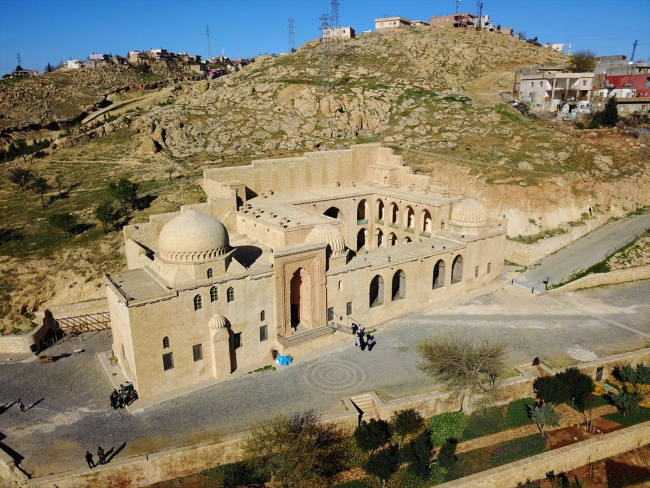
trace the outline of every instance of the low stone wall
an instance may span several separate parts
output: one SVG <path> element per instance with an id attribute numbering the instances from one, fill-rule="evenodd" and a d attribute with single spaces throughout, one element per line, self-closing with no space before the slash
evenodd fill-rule
<path id="1" fill-rule="evenodd" d="M 605 285 L 609 285 L 647 279 L 650 279 L 650 265 L 648 265 L 602 273 L 597 273 L 589 275 L 569 283 L 561 287 L 550 290 L 546 293 L 565 292 Z"/>
<path id="2" fill-rule="evenodd" d="M 506 240 L 505 260 L 525 266 L 529 266 L 539 261 L 543 258 L 555 252 L 580 238 L 603 224 L 605 221 L 604 216 L 596 219 L 587 221 L 585 225 L 573 227 L 565 234 L 543 239 L 534 244 L 526 244 L 510 240 Z"/>
<path id="3" fill-rule="evenodd" d="M 0 479 L 5 483 L 1 486 L 12 486 L 22 484 L 28 480 L 27 476 L 16 466 L 13 458 L 3 450 L 0 444 Z"/>
<path id="4" fill-rule="evenodd" d="M 46 309 L 42 319 L 42 324 L 26 334 L 16 335 L 6 335 L 0 336 L 0 353 L 9 354 L 19 354 L 36 353 L 44 348 L 45 338 L 48 333 L 54 331 L 55 321 L 51 313 Z"/>
<path id="5" fill-rule="evenodd" d="M 564 472 L 629 451 L 650 442 L 650 421 L 618 431 L 593 438 L 503 466 L 440 485 L 439 488 L 491 488 L 496 487 L 513 488 L 520 482 L 524 482 L 528 479 L 543 479 L 548 471 Z"/>

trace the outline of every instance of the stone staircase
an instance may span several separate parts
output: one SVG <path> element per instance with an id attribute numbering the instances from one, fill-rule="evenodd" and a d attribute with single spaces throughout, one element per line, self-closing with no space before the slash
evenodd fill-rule
<path id="1" fill-rule="evenodd" d="M 375 401 L 370 394 L 366 393 L 349 398 L 353 404 L 359 412 L 359 421 L 363 420 L 367 421 L 372 418 L 379 419 L 379 413 L 376 407 Z"/>
<path id="2" fill-rule="evenodd" d="M 334 330 L 330 326 L 326 325 L 315 329 L 310 329 L 304 332 L 299 333 L 288 337 L 284 337 L 278 334 L 278 341 L 285 347 L 290 347 L 303 342 L 307 341 L 326 335 L 333 334 Z"/>

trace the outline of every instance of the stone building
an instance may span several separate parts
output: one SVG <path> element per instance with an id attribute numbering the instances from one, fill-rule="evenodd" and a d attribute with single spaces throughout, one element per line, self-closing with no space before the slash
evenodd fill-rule
<path id="1" fill-rule="evenodd" d="M 190 385 L 199 385 L 230 376 L 231 372 L 269 359 L 272 351 L 295 356 L 346 338 L 355 323 L 370 327 L 407 312 L 475 290 L 501 279 L 507 220 L 490 216 L 479 203 L 431 186 L 430 177 L 413 174 L 399 156 L 375 143 L 344 150 L 308 153 L 301 157 L 256 161 L 248 166 L 205 170 L 202 184 L 208 202 L 181 208 L 181 212 L 151 216 L 148 223 L 124 227 L 128 270 L 105 276 L 113 333 L 113 349 L 123 371 L 145 398 Z"/>

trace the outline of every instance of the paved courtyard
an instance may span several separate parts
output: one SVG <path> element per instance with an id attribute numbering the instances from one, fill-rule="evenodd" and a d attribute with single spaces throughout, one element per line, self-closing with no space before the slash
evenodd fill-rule
<path id="1" fill-rule="evenodd" d="M 536 355 L 553 368 L 650 346 L 650 280 L 568 294 L 537 296 L 508 284 L 501 289 L 448 308 L 432 307 L 391 322 L 376 332 L 377 345 L 371 353 L 354 347 L 352 338 L 335 350 L 282 369 L 240 376 L 193 393 L 164 402 L 135 415 L 110 409 L 108 396 L 111 390 L 95 354 L 110 348 L 110 340 L 104 331 L 86 341 L 55 346 L 53 353 L 70 352 L 81 344 L 87 351 L 47 364 L 37 362 L 0 365 L 0 406 L 21 397 L 26 405 L 36 404 L 22 415 L 16 406 L 0 410 L 0 442 L 23 457 L 20 465 L 36 477 L 85 466 L 83 456 L 87 449 L 94 451 L 99 444 L 108 452 L 111 448 L 121 458 L 189 444 L 244 431 L 255 418 L 266 418 L 277 413 L 314 408 L 326 413 L 344 412 L 343 397 L 375 390 L 385 401 L 434 390 L 436 383 L 416 370 L 415 342 L 428 334 L 451 329 L 465 329 L 478 336 L 502 336 L 510 341 L 510 363 L 514 366 L 528 364 Z"/>

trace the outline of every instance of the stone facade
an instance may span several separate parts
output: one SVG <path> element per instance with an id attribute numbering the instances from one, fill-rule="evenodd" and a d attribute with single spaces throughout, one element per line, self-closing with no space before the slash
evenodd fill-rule
<path id="1" fill-rule="evenodd" d="M 127 378 L 133 381 L 143 399 L 185 386 L 227 377 L 236 369 L 252 365 L 269 357 L 272 349 L 284 354 L 300 354 L 337 341 L 357 323 L 367 328 L 423 306 L 467 293 L 500 279 L 505 249 L 506 220 L 491 217 L 478 202 L 432 188 L 429 177 L 414 175 L 392 151 L 373 143 L 339 151 L 308 153 L 304 157 L 252 162 L 251 166 L 205 170 L 203 184 L 208 202 L 183 208 L 180 213 L 151 216 L 150 222 L 124 228 L 129 271 L 107 275 L 105 281 L 113 331 L 114 353 Z"/>

